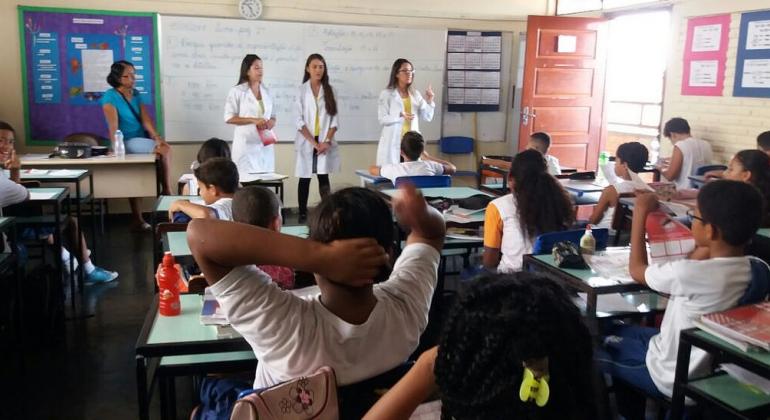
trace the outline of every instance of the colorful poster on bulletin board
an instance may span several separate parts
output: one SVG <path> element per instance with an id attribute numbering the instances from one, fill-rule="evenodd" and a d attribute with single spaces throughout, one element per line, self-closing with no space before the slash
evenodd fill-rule
<path id="1" fill-rule="evenodd" d="M 770 97 L 770 11 L 761 11 L 757 12 L 742 13 L 736 64 L 736 71 L 733 95 L 737 97 L 759 97 L 766 98 Z"/>
<path id="2" fill-rule="evenodd" d="M 729 14 L 693 18 L 688 19 L 686 43 L 685 44 L 681 95 L 723 96 L 726 55 L 731 18 Z"/>
<path id="3" fill-rule="evenodd" d="M 99 101 L 109 87 L 106 78 L 114 61 L 125 60 L 132 62 L 136 70 L 136 89 L 154 121 L 161 123 L 162 117 L 160 109 L 156 35 L 156 15 L 152 13 L 135 13 L 29 7 L 19 6 L 19 24 L 23 72 L 25 123 L 27 144 L 37 145 L 56 143 L 69 134 L 83 132 L 107 136 L 107 127 Z"/>

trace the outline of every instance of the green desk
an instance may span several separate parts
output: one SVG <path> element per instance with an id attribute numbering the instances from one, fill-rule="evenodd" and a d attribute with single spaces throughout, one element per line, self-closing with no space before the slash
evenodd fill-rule
<path id="1" fill-rule="evenodd" d="M 770 396 L 754 390 L 725 374 L 718 374 L 704 378 L 690 381 L 688 377 L 690 354 L 693 346 L 704 350 L 716 357 L 720 362 L 733 363 L 765 378 L 770 378 L 770 352 L 744 352 L 736 347 L 712 335 L 698 329 L 688 329 L 681 331 L 670 419 L 681 419 L 686 397 L 718 408 L 736 418 L 747 419 L 766 419 L 770 414 Z"/>
<path id="2" fill-rule="evenodd" d="M 426 197 L 442 197 L 452 199 L 463 199 L 478 194 L 482 194 L 492 196 L 492 195 L 474 188 L 466 187 L 446 187 L 442 188 L 424 188 L 420 189 L 421 193 Z M 386 189 L 381 191 L 389 201 L 391 199 L 398 193 L 398 189 Z"/>
<path id="3" fill-rule="evenodd" d="M 762 236 L 770 238 L 770 228 L 762 228 L 757 231 L 757 234 Z"/>
<path id="4" fill-rule="evenodd" d="M 170 252 L 174 257 L 179 258 L 191 257 L 192 255 L 187 240 L 187 234 L 186 230 L 181 232 L 168 232 L 164 234 L 163 243 L 164 252 Z M 297 226 L 284 226 L 280 229 L 282 233 L 303 238 L 307 238 L 309 233 L 309 227 L 302 225 Z"/>
<path id="5" fill-rule="evenodd" d="M 199 295 L 181 295 L 182 314 L 174 317 L 166 317 L 158 315 L 158 302 L 156 296 L 147 314 L 141 331 L 136 343 L 135 352 L 139 414 L 140 419 L 149 419 L 149 403 L 154 383 L 157 375 L 163 375 L 163 369 L 171 369 L 183 366 L 194 366 L 200 374 L 208 369 L 217 368 L 207 372 L 218 371 L 229 367 L 240 368 L 247 366 L 256 367 L 256 361 L 249 345 L 242 337 L 217 339 L 216 327 L 203 325 L 199 322 L 203 298 Z M 167 414 L 164 405 L 170 402 L 165 397 L 173 391 L 166 389 L 161 389 L 163 415 Z M 161 388 L 169 387 L 171 385 L 161 377 Z M 148 370 L 150 374 L 150 381 L 148 384 Z"/>
<path id="6" fill-rule="evenodd" d="M 604 278 L 598 275 L 590 269 L 562 269 L 555 265 L 552 254 L 544 255 L 523 255 L 523 270 L 545 272 L 572 289 L 586 293 L 586 304 L 585 315 L 596 327 L 597 313 L 597 300 L 599 295 L 618 293 L 626 294 L 650 289 L 636 282 L 622 282 L 618 280 Z M 652 312 L 665 308 L 665 302 L 655 294 L 648 294 L 650 299 L 647 303 L 648 311 L 640 311 L 640 313 Z"/>
<path id="7" fill-rule="evenodd" d="M 29 200 L 4 208 L 6 213 L 16 216 L 16 223 L 19 229 L 27 228 L 48 227 L 54 228 L 53 236 L 54 240 L 53 246 L 57 253 L 54 263 L 60 279 L 65 279 L 62 259 L 57 255 L 63 244 L 63 231 L 67 224 L 67 218 L 70 213 L 70 195 L 68 187 L 53 187 L 51 188 L 28 188 L 30 195 Z M 74 264 L 71 258 L 70 263 L 70 274 L 69 279 L 71 295 L 71 303 L 74 311 L 75 307 L 75 299 Z M 81 292 L 83 291 L 83 270 L 79 270 L 79 284 Z M 80 247 L 81 241 L 77 241 L 77 249 L 72 253 L 78 256 L 81 252 Z M 43 214 L 43 208 L 48 207 L 52 210 L 47 214 Z"/>

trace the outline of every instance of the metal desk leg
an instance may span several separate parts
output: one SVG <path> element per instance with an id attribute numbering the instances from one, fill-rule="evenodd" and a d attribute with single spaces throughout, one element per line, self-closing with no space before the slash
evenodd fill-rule
<path id="1" fill-rule="evenodd" d="M 61 255 L 63 244 L 62 236 L 63 232 L 62 225 L 62 221 L 61 217 L 62 213 L 61 203 L 57 202 L 54 206 L 54 222 L 56 227 L 54 231 L 54 261 L 59 278 L 60 285 L 64 278 L 64 263 L 62 260 Z M 71 271 L 68 277 L 69 277 L 71 296 L 71 303 L 74 314 L 75 312 L 75 299 L 74 278 Z M 70 258 L 70 266 L 73 268 L 72 260 Z"/>
<path id="2" fill-rule="evenodd" d="M 76 196 L 75 200 L 76 206 L 76 222 L 77 220 L 76 239 L 77 244 L 75 247 L 78 259 L 81 259 L 84 252 L 83 245 L 83 240 L 85 237 L 82 233 L 82 222 L 81 217 L 82 217 L 80 197 L 81 195 L 81 186 L 79 180 L 76 184 Z M 83 265 L 84 261 L 81 260 L 81 268 L 78 272 L 78 287 L 82 295 L 84 292 L 84 272 Z M 70 258 L 70 268 L 74 269 L 72 262 L 73 258 Z"/>
<path id="3" fill-rule="evenodd" d="M 682 339 L 681 334 L 678 352 L 673 393 L 672 398 L 671 409 L 669 418 L 674 419 L 681 419 L 684 412 L 685 400 L 685 390 L 688 380 L 689 363 L 692 346 L 688 341 Z"/>
<path id="4" fill-rule="evenodd" d="M 160 399 L 160 406 L 161 420 L 169 420 L 168 412 L 169 414 L 168 399 L 168 378 L 163 375 L 159 375 L 158 379 Z"/>
<path id="5" fill-rule="evenodd" d="M 147 381 L 147 372 L 146 359 L 142 356 L 137 355 L 135 360 L 136 362 L 136 370 L 137 392 L 139 415 L 139 420 L 149 420 L 149 403 Z"/>

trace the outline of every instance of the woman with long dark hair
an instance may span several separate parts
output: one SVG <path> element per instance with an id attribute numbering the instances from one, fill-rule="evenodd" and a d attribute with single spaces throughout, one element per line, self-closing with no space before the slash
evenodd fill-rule
<path id="1" fill-rule="evenodd" d="M 566 230 L 573 224 L 575 217 L 573 206 L 568 194 L 561 185 L 558 180 L 548 173 L 546 161 L 541 153 L 536 150 L 524 150 L 514 157 L 508 177 L 511 193 L 493 200 L 486 209 L 484 228 L 484 244 L 483 263 L 486 268 L 507 273 L 517 271 L 522 267 L 522 256 L 531 252 L 536 236 L 545 233 Z"/>
<path id="2" fill-rule="evenodd" d="M 296 106 L 298 113 L 296 122 L 297 132 L 295 139 L 296 161 L 295 174 L 298 178 L 299 221 L 304 222 L 307 217 L 307 206 L 310 182 L 313 174 L 318 177 L 319 190 L 322 198 L 329 194 L 330 188 L 329 174 L 340 171 L 338 145 L 334 138 L 337 131 L 338 109 L 334 91 L 329 83 L 328 69 L 324 58 L 319 54 L 312 54 L 307 58 L 303 78 L 303 84 L 300 86 Z"/>
<path id="3" fill-rule="evenodd" d="M 276 120 L 273 110 L 273 102 L 269 91 L 263 84 L 263 66 L 262 61 L 256 54 L 247 54 L 242 61 L 237 85 L 230 89 L 225 105 L 224 119 L 227 124 L 231 124 L 235 126 L 233 138 L 232 159 L 237 165 L 240 176 L 257 173 L 274 172 L 275 168 L 275 160 L 274 145 L 268 141 L 263 142 L 260 132 L 264 133 L 275 126 Z"/>
<path id="4" fill-rule="evenodd" d="M 400 163 L 400 148 L 402 135 L 410 131 L 420 132 L 419 127 L 419 119 L 431 121 L 435 110 L 434 95 L 432 88 L 429 84 L 423 97 L 417 90 L 412 87 L 415 72 L 412 63 L 403 58 L 399 58 L 393 63 L 387 88 L 381 92 L 378 102 L 378 119 L 382 127 L 382 131 L 378 146 L 377 153 L 376 166 Z"/>

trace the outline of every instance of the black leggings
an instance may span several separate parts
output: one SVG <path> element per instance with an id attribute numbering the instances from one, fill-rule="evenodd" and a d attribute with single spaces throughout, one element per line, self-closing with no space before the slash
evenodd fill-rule
<path id="1" fill-rule="evenodd" d="M 311 178 L 299 178 L 298 189 L 299 211 L 300 215 L 307 215 L 307 205 Z M 328 174 L 317 174 L 320 194 L 322 199 L 328 195 L 330 191 L 330 183 Z"/>

